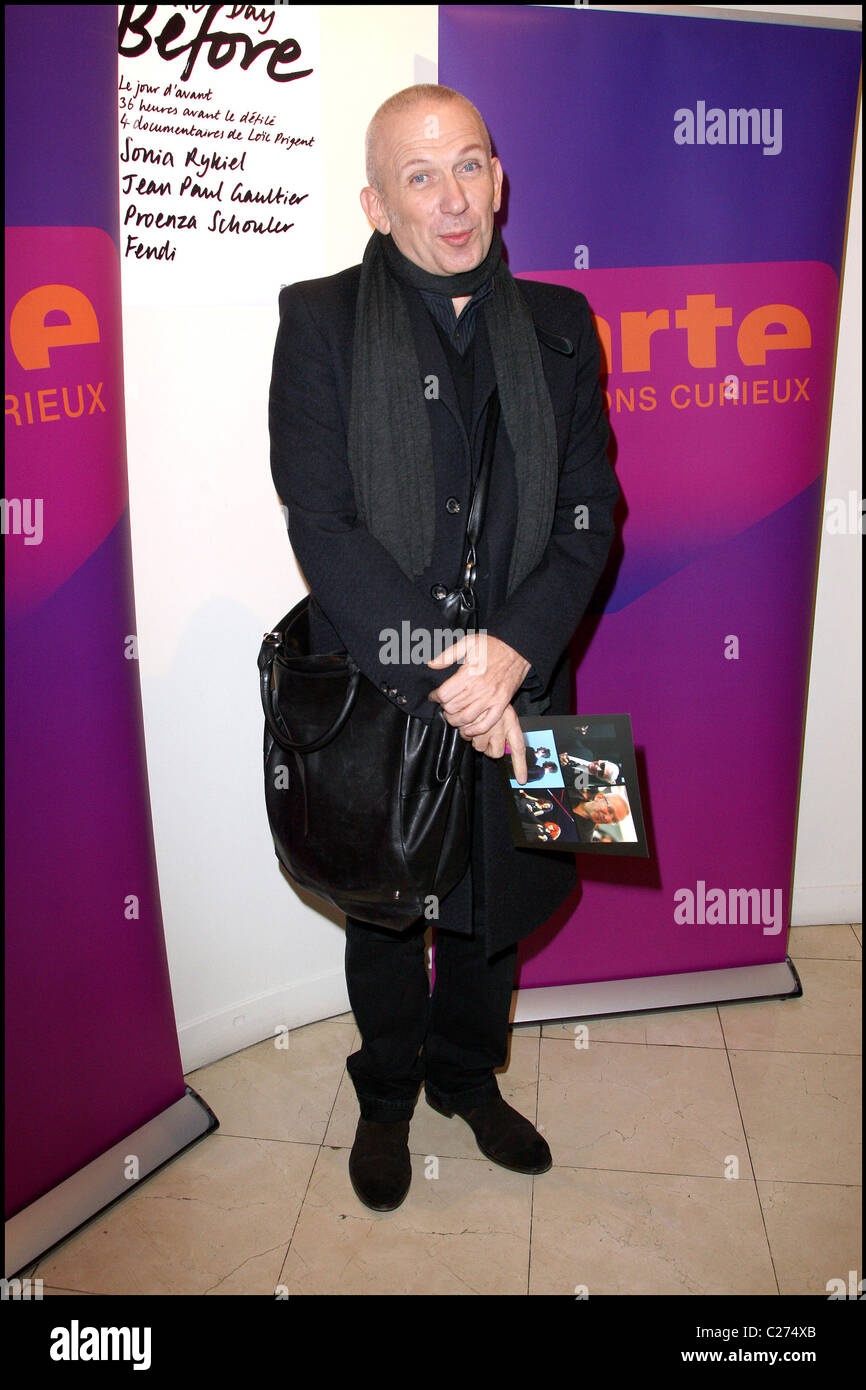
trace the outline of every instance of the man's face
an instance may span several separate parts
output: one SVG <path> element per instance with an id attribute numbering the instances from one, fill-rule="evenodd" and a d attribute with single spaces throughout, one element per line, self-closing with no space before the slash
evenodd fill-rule
<path id="1" fill-rule="evenodd" d="M 502 169 L 498 159 L 487 156 L 483 132 L 471 110 L 458 100 L 447 102 L 421 102 L 401 113 L 391 116 L 383 129 L 379 152 L 379 165 L 383 186 L 382 197 L 370 186 L 361 191 L 361 202 L 368 217 L 383 235 L 390 233 L 399 250 L 409 259 L 434 275 L 450 275 L 472 270 L 487 256 L 493 236 L 494 215 L 501 205 Z"/>
<path id="2" fill-rule="evenodd" d="M 598 824 L 618 822 L 624 818 L 627 813 L 627 808 L 619 797 L 611 797 L 599 792 L 593 799 L 574 808 L 575 813 L 593 821 Z"/>

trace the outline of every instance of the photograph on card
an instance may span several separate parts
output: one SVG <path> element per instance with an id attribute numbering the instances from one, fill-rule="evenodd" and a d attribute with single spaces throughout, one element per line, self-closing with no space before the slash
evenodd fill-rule
<path id="1" fill-rule="evenodd" d="M 546 728 L 526 734 L 527 787 L 547 788 L 552 787 L 564 788 L 564 777 L 557 759 L 552 729 Z M 517 789 L 520 785 L 516 779 L 511 778 L 511 786 Z"/>
<path id="2" fill-rule="evenodd" d="M 510 748 L 500 762 L 511 836 L 515 845 L 602 854 L 609 857 L 626 856 L 649 857 L 639 793 L 630 715 L 578 716 L 548 716 L 541 718 L 520 718 L 526 749 L 527 781 L 521 784 L 516 780 Z"/>

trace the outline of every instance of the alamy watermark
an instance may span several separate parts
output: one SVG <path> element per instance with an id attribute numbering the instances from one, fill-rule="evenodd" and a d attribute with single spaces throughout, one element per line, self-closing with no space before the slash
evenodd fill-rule
<path id="1" fill-rule="evenodd" d="M 782 108 L 776 108 L 708 108 L 705 100 L 698 100 L 694 111 L 690 108 L 678 108 L 674 114 L 674 141 L 679 145 L 761 145 L 763 155 L 778 155 L 782 149 Z"/>
<path id="2" fill-rule="evenodd" d="M 39 498 L 34 499 L 2 498 L 0 502 L 0 527 L 3 535 L 24 535 L 24 545 L 40 545 L 43 538 L 43 499 Z"/>
<path id="3" fill-rule="evenodd" d="M 379 633 L 379 660 L 381 664 L 425 665 L 466 638 L 465 659 L 478 671 L 483 672 L 486 668 L 486 644 L 473 640 L 486 635 L 486 628 L 464 631 L 458 628 L 413 628 L 409 620 L 402 620 L 399 632 L 394 628 L 382 628 Z"/>
<path id="4" fill-rule="evenodd" d="M 698 880 L 694 891 L 689 888 L 680 888 L 674 891 L 674 922 L 678 925 L 762 925 L 764 935 L 775 935 L 781 932 L 783 923 L 782 910 L 783 897 L 781 888 L 731 888 L 726 891 L 720 888 L 707 888 L 705 880 Z"/>

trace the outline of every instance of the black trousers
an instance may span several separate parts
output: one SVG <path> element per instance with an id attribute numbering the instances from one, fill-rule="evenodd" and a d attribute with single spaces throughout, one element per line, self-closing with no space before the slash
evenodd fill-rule
<path id="1" fill-rule="evenodd" d="M 469 1109 L 499 1096 L 494 1070 L 506 1063 L 510 1007 L 517 962 L 517 944 L 487 958 L 486 919 L 480 872 L 473 875 L 472 935 L 437 929 L 434 952 L 434 986 L 431 995 L 425 961 L 425 935 L 429 922 L 423 918 L 405 931 L 396 933 L 347 917 L 345 967 L 350 1003 L 362 1037 L 362 1047 L 347 1058 L 347 1069 L 356 1090 L 362 1118 L 378 1122 L 410 1119 L 422 1081 L 433 1100 L 447 1109 Z M 477 864 L 481 851 L 478 821 L 473 826 L 472 860 Z"/>

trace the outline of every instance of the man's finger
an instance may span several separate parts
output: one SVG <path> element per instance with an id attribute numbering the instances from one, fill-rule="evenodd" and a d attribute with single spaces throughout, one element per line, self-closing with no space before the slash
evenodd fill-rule
<path id="1" fill-rule="evenodd" d="M 459 689 L 452 695 L 441 695 L 441 702 L 444 708 L 451 714 L 465 714 L 472 708 L 479 710 L 486 708 L 490 701 L 483 701 L 478 691 L 469 686 L 465 689 Z M 439 687 L 440 693 L 445 687 Z"/>
<path id="2" fill-rule="evenodd" d="M 442 669 L 463 659 L 468 648 L 465 636 L 444 647 L 443 651 L 426 663 L 432 669 Z"/>
<path id="3" fill-rule="evenodd" d="M 471 631 L 462 634 L 446 649 L 452 660 L 468 666 L 477 671 L 485 671 L 487 664 L 486 635 Z"/>
<path id="4" fill-rule="evenodd" d="M 498 759 L 502 757 L 504 752 L 505 740 L 501 733 L 497 736 L 495 733 L 489 736 L 486 751 L 488 756 L 494 759 Z"/>
<path id="5" fill-rule="evenodd" d="M 462 669 L 447 678 L 435 689 L 439 702 L 444 705 L 449 703 L 457 697 L 470 690 L 470 684 L 466 681 Z"/>
<path id="6" fill-rule="evenodd" d="M 470 729 L 475 734 L 488 734 L 488 728 L 474 728 L 473 726 L 486 717 L 488 713 L 493 707 L 488 699 L 475 699 L 466 705 L 454 706 L 446 702 L 443 708 L 461 728 L 466 728 L 467 734 Z"/>
<path id="7" fill-rule="evenodd" d="M 511 749 L 514 774 L 517 781 L 521 784 L 525 783 L 527 779 L 526 745 L 523 733 L 520 727 L 518 717 L 512 706 L 509 706 L 503 716 L 506 738 Z"/>
<path id="8" fill-rule="evenodd" d="M 500 712 L 494 707 L 481 710 L 471 722 L 460 720 L 460 727 L 466 731 L 471 737 L 486 735 L 499 723 L 501 716 Z"/>
<path id="9" fill-rule="evenodd" d="M 477 734 L 487 733 L 499 716 L 489 722 L 482 729 L 481 722 L 487 719 L 488 714 L 495 714 L 495 710 L 486 703 L 476 702 L 462 709 L 445 708 L 446 715 L 473 737 Z"/>

